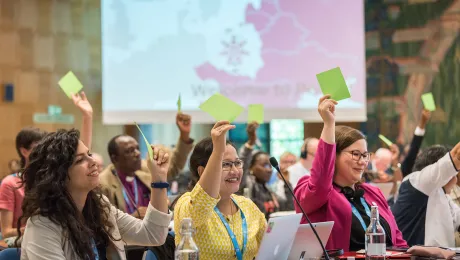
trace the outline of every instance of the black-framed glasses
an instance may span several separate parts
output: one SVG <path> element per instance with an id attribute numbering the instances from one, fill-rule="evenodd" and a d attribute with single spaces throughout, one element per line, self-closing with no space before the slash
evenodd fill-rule
<path id="1" fill-rule="evenodd" d="M 348 151 L 346 152 L 352 155 L 352 159 L 358 162 L 359 162 L 361 158 L 362 158 L 364 162 L 368 162 L 370 161 L 371 153 L 368 152 L 362 153 L 361 152 L 357 150 L 352 150 L 354 151 Z"/>
<path id="2" fill-rule="evenodd" d="M 232 162 L 230 161 L 225 161 L 222 163 L 222 167 L 224 171 L 230 171 L 233 165 L 238 169 L 239 169 L 243 168 L 243 164 L 244 164 L 242 160 L 238 159 L 238 160 Z"/>

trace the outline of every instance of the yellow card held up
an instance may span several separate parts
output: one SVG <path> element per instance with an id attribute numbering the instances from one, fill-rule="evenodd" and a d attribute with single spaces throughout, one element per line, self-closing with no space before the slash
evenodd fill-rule
<path id="1" fill-rule="evenodd" d="M 258 124 L 262 124 L 264 121 L 264 105 L 262 104 L 250 104 L 248 107 L 248 123 L 254 122 L 255 120 Z"/>
<path id="2" fill-rule="evenodd" d="M 392 146 L 393 144 L 389 139 L 384 136 L 380 134 L 379 133 L 379 138 L 386 144 L 389 146 Z"/>
<path id="3" fill-rule="evenodd" d="M 200 105 L 199 107 L 202 111 L 206 112 L 213 117 L 217 121 L 225 120 L 230 122 L 230 123 L 234 121 L 245 109 L 240 105 L 226 97 L 218 93 L 216 93 L 207 100 Z"/>
<path id="4" fill-rule="evenodd" d="M 424 108 L 428 110 L 429 111 L 435 111 L 436 109 L 436 107 L 433 95 L 430 91 L 429 93 L 426 93 L 421 96 L 423 104 L 424 104 Z"/>
<path id="5" fill-rule="evenodd" d="M 142 136 L 146 146 L 147 146 L 149 157 L 153 162 L 153 151 L 150 144 L 142 131 L 137 123 L 135 121 L 135 124 L 137 127 Z"/>
<path id="6" fill-rule="evenodd" d="M 352 97 L 349 90 L 343 75 L 341 71 L 340 67 L 337 67 L 321 73 L 316 75 L 318 81 L 321 89 L 324 95 L 330 94 L 332 99 L 338 101 Z"/>
<path id="7" fill-rule="evenodd" d="M 81 83 L 72 71 L 69 71 L 65 76 L 60 79 L 58 83 L 59 85 L 68 97 L 69 98 L 71 98 L 72 94 L 76 94 L 80 92 L 83 88 L 83 86 Z"/>
<path id="8" fill-rule="evenodd" d="M 180 93 L 177 101 L 177 107 L 179 114 L 181 111 L 181 96 Z"/>

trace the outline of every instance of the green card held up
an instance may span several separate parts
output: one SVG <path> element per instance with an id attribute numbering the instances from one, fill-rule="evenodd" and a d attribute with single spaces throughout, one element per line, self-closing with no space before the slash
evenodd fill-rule
<path id="1" fill-rule="evenodd" d="M 248 107 L 248 123 L 254 122 L 255 120 L 258 124 L 262 124 L 264 121 L 264 105 L 262 104 L 250 104 Z"/>
<path id="2" fill-rule="evenodd" d="M 142 131 L 137 123 L 135 121 L 135 124 L 137 127 L 142 136 L 146 146 L 147 146 L 149 157 L 152 161 L 153 159 L 153 151 L 150 144 Z"/>
<path id="3" fill-rule="evenodd" d="M 230 122 L 234 121 L 244 110 L 244 108 L 238 104 L 234 102 L 228 98 L 218 93 L 216 93 L 207 100 L 200 105 L 199 108 L 210 115 L 216 120 L 218 121 L 222 120 L 226 120 Z"/>
<path id="4" fill-rule="evenodd" d="M 324 95 L 328 94 L 331 95 L 331 99 L 338 101 L 341 100 L 346 99 L 351 97 L 349 90 L 347 86 L 343 75 L 340 68 L 338 67 L 327 71 L 320 73 L 316 75 L 318 81 L 321 89 Z"/>
<path id="5" fill-rule="evenodd" d="M 181 112 L 181 96 L 180 93 L 177 101 L 177 106 L 178 112 Z"/>
<path id="6" fill-rule="evenodd" d="M 72 71 L 69 71 L 65 76 L 60 79 L 58 83 L 68 97 L 71 98 L 71 95 L 79 93 L 83 88 L 83 86 L 81 83 Z"/>
<path id="7" fill-rule="evenodd" d="M 433 95 L 430 91 L 429 93 L 422 94 L 422 101 L 424 105 L 424 108 L 430 111 L 435 111 L 436 109 L 436 107 Z"/>
<path id="8" fill-rule="evenodd" d="M 380 134 L 379 133 L 379 138 L 386 144 L 389 146 L 392 146 L 393 144 L 389 139 L 384 136 Z"/>

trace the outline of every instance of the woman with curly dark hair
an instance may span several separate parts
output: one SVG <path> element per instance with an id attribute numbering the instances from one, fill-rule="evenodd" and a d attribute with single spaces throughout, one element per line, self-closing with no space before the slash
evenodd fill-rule
<path id="1" fill-rule="evenodd" d="M 154 159 L 148 161 L 148 166 L 152 176 L 152 190 L 150 202 L 147 212 L 143 220 L 137 219 L 118 210 L 108 202 L 107 198 L 102 195 L 99 189 L 99 174 L 96 163 L 88 149 L 79 138 L 79 132 L 75 130 L 60 130 L 47 135 L 35 148 L 30 156 L 30 163 L 21 176 L 22 181 L 25 186 L 25 196 L 22 207 L 23 215 L 19 221 L 27 219 L 25 231 L 22 237 L 21 252 L 21 259 L 29 259 L 33 260 L 42 259 L 125 259 L 124 245 L 128 244 L 148 246 L 162 245 L 165 241 L 171 216 L 168 212 L 167 197 L 166 190 L 162 184 L 166 183 L 168 164 L 168 155 L 163 150 L 152 147 L 154 151 Z"/>

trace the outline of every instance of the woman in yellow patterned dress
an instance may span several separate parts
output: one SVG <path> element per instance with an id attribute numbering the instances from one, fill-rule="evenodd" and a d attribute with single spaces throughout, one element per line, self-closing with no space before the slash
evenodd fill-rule
<path id="1" fill-rule="evenodd" d="M 234 129 L 235 125 L 230 125 L 228 121 L 218 121 L 212 129 L 210 138 L 205 138 L 196 145 L 190 159 L 190 170 L 193 176 L 189 187 L 191 191 L 184 194 L 178 199 L 174 209 L 174 222 L 175 230 L 180 230 L 180 223 L 183 218 L 191 218 L 196 231 L 194 238 L 200 252 L 200 259 L 239 260 L 253 259 L 257 254 L 266 226 L 265 216 L 251 200 L 242 196 L 235 195 L 239 188 L 243 174 L 243 163 L 239 158 L 235 147 L 226 140 L 226 134 L 230 129 Z M 175 242 L 177 246 L 182 237 L 176 232 Z"/>

